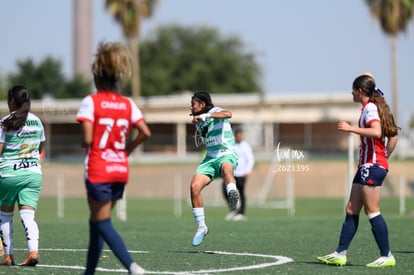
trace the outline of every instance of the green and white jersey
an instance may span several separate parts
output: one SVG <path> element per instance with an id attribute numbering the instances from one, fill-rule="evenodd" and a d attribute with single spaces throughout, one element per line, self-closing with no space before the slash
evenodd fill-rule
<path id="1" fill-rule="evenodd" d="M 232 154 L 236 156 L 235 149 L 234 150 L 235 142 L 234 137 L 229 118 L 224 119 L 214 118 L 205 118 L 207 119 L 196 124 L 197 132 L 206 147 L 207 151 L 206 155 L 210 157 L 217 157 L 228 154 Z M 210 109 L 208 113 L 221 112 L 223 109 L 219 107 L 215 107 Z"/>
<path id="2" fill-rule="evenodd" d="M 0 126 L 0 141 L 3 145 L 3 150 L 0 155 L 0 177 L 10 177 L 14 176 L 27 175 L 28 172 L 33 173 L 42 174 L 41 169 L 39 147 L 41 142 L 45 141 L 44 127 L 40 119 L 35 115 L 29 112 L 24 126 L 17 130 L 12 130 L 7 132 Z M 2 119 L 3 121 L 7 116 Z"/>

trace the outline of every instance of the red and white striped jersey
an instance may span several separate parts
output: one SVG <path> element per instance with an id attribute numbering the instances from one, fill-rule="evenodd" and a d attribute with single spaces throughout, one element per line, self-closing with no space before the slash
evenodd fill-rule
<path id="1" fill-rule="evenodd" d="M 85 160 L 85 177 L 92 183 L 121 182 L 127 182 L 129 173 L 128 162 L 128 158 L 126 150 L 126 143 L 131 127 L 136 125 L 143 120 L 143 116 L 140 110 L 132 100 L 123 96 L 116 92 L 99 90 L 96 94 L 90 95 L 84 98 L 78 111 L 76 119 L 79 122 L 88 122 L 93 124 L 93 140 L 91 145 L 88 149 Z"/>
<path id="2" fill-rule="evenodd" d="M 385 137 L 383 136 L 380 138 L 372 138 L 361 136 L 360 139 L 360 152 L 359 165 L 368 164 L 376 164 L 385 168 L 388 169 L 388 164 L 386 147 L 385 142 Z M 375 121 L 380 122 L 380 119 L 377 106 L 373 102 L 369 101 L 364 105 L 362 107 L 361 115 L 359 121 L 359 128 L 369 128 L 371 123 Z"/>

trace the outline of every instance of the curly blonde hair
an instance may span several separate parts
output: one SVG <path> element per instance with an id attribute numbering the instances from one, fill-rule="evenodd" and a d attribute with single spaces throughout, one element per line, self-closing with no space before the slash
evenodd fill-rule
<path id="1" fill-rule="evenodd" d="M 382 134 L 387 137 L 393 137 L 397 135 L 400 128 L 396 125 L 393 114 L 392 114 L 390 109 L 383 96 L 383 93 L 376 86 L 374 78 L 369 74 L 363 74 L 356 78 L 353 83 L 353 89 L 362 89 L 365 96 L 369 97 L 372 102 L 377 105 L 379 116 L 380 117 Z"/>
<path id="2" fill-rule="evenodd" d="M 127 47 L 121 43 L 117 42 L 113 43 L 105 43 L 101 42 L 98 46 L 97 52 L 95 56 L 95 60 L 92 66 L 92 72 L 94 76 L 95 80 L 106 82 L 109 81 L 116 82 L 119 80 L 127 80 L 131 77 L 132 73 L 132 62 L 131 58 L 130 53 Z"/>

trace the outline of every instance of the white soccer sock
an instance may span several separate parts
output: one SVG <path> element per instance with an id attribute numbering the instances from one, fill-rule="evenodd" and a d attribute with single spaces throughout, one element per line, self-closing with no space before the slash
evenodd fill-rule
<path id="1" fill-rule="evenodd" d="M 193 208 L 193 215 L 195 219 L 195 221 L 197 225 L 197 227 L 205 227 L 206 225 L 205 220 L 204 207 L 200 207 L 202 208 Z"/>
<path id="2" fill-rule="evenodd" d="M 379 212 L 375 212 L 367 215 L 369 220 L 370 220 L 382 214 Z"/>
<path id="3" fill-rule="evenodd" d="M 344 250 L 340 252 L 336 252 L 341 256 L 347 256 L 347 250 Z"/>
<path id="4" fill-rule="evenodd" d="M 29 252 L 34 251 L 38 251 L 39 235 L 39 231 L 38 226 L 34 219 L 35 215 L 35 211 L 30 209 L 23 209 L 19 211 L 20 215 L 21 221 L 25 230 L 27 242 L 27 244 Z"/>
<path id="5" fill-rule="evenodd" d="M 227 196 L 231 190 L 236 190 L 237 192 L 237 187 L 235 183 L 228 183 L 226 186 L 226 190 Z"/>
<path id="6" fill-rule="evenodd" d="M 3 246 L 4 254 L 7 255 L 13 255 L 13 229 L 12 225 L 13 217 L 13 212 L 2 212 L 1 210 L 0 215 L 0 220 L 1 222 L 0 227 L 0 231 L 2 232 L 1 236 L 3 241 Z"/>

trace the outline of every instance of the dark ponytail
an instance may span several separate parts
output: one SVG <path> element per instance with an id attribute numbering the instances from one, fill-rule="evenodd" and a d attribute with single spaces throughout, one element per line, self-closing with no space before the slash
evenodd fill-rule
<path id="1" fill-rule="evenodd" d="M 25 86 L 21 85 L 12 86 L 8 92 L 8 102 L 11 113 L 7 118 L 2 121 L 1 126 L 5 131 L 16 130 L 20 129 L 24 124 L 27 118 L 28 113 L 30 109 L 30 95 L 28 90 Z"/>

